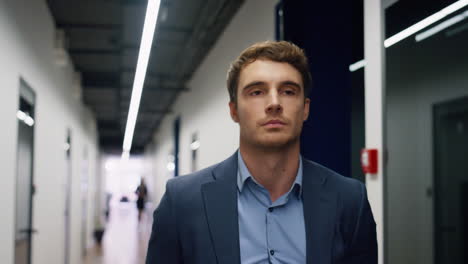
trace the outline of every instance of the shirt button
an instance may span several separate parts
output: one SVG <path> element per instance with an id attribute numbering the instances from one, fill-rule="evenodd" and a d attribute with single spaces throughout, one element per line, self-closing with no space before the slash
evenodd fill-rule
<path id="1" fill-rule="evenodd" d="M 270 211 L 268 212 L 273 212 L 274 208 L 269 207 L 271 208 L 267 209 Z"/>
<path id="2" fill-rule="evenodd" d="M 273 256 L 275 252 L 274 250 L 270 250 L 270 254 Z"/>

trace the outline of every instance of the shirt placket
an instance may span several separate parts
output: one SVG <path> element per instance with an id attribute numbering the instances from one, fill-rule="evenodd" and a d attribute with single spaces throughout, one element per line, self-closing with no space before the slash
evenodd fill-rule
<path id="1" fill-rule="evenodd" d="M 267 251 L 269 263 L 273 263 L 274 255 L 275 252 L 273 248 L 272 249 L 272 244 L 274 244 L 270 240 L 272 236 L 271 235 L 273 231 L 272 224 L 272 216 L 274 209 L 273 207 L 267 207 L 266 214 L 266 233 Z"/>
<path id="2" fill-rule="evenodd" d="M 278 250 L 280 250 L 272 239 L 273 237 L 273 232 L 275 232 L 275 219 L 277 211 L 280 207 L 285 206 L 288 201 L 289 192 L 281 197 L 273 203 L 270 202 L 270 204 L 267 208 L 266 213 L 266 237 L 269 263 L 278 263 L 277 258 Z"/>
<path id="3" fill-rule="evenodd" d="M 275 253 L 274 249 L 271 248 L 272 244 L 272 241 L 270 241 L 271 236 L 271 232 L 274 232 L 272 224 L 273 223 L 272 218 L 274 210 L 274 206 L 271 202 L 268 191 L 253 180 L 249 184 L 253 192 L 252 192 L 264 209 L 266 213 L 265 212 L 265 216 L 266 240 L 265 238 L 266 244 L 267 253 L 269 263 L 276 263 L 272 260 Z"/>

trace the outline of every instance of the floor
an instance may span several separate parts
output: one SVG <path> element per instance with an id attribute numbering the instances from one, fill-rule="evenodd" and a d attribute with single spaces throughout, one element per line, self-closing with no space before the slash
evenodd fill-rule
<path id="1" fill-rule="evenodd" d="M 95 246 L 89 250 L 84 260 L 83 264 L 144 264 L 145 260 L 148 241 L 151 231 L 152 214 L 147 209 L 140 222 L 138 220 L 136 205 L 132 202 L 127 203 L 117 203 L 112 207 L 106 229 L 103 239 L 102 246 Z"/>
<path id="2" fill-rule="evenodd" d="M 23 240 L 16 241 L 15 254 L 15 264 L 24 264 L 28 263 L 28 258 L 27 260 L 28 252 L 28 241 L 27 239 L 23 239 Z"/>

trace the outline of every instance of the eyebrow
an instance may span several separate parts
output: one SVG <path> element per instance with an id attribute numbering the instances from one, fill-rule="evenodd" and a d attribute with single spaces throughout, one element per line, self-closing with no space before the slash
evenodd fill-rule
<path id="1" fill-rule="evenodd" d="M 254 81 L 250 83 L 249 83 L 242 88 L 242 90 L 245 90 L 251 87 L 256 86 L 263 85 L 266 83 L 262 81 Z M 302 86 L 296 82 L 288 80 L 280 83 L 282 85 L 290 85 L 296 87 L 297 89 L 301 89 Z"/>
<path id="2" fill-rule="evenodd" d="M 251 87 L 255 86 L 264 85 L 265 83 L 266 82 L 258 81 L 254 81 L 250 83 L 249 83 L 242 88 L 242 90 L 245 90 Z"/>
<path id="3" fill-rule="evenodd" d="M 293 81 L 288 81 L 290 80 L 282 82 L 281 81 L 281 85 L 289 85 L 294 86 L 298 89 L 301 89 L 302 87 L 301 85 Z"/>

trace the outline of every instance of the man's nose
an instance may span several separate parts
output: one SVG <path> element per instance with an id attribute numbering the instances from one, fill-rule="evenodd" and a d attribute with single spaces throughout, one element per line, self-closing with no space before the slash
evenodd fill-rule
<path id="1" fill-rule="evenodd" d="M 282 105 L 281 104 L 277 93 L 274 93 L 270 95 L 270 99 L 268 103 L 268 105 L 266 109 L 266 112 L 271 114 L 280 113 L 281 113 L 282 109 Z"/>

